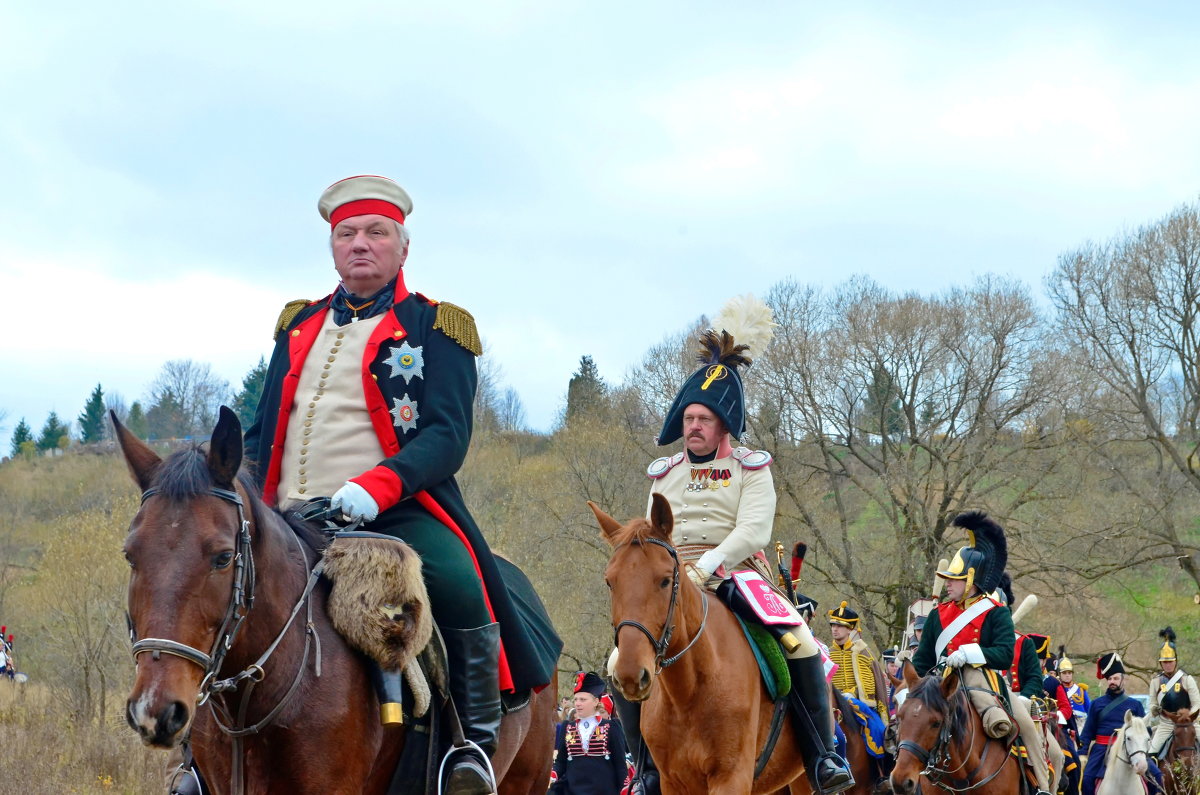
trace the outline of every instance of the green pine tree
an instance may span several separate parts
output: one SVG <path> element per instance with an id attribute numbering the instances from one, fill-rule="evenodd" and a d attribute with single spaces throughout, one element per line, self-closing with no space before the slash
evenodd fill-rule
<path id="1" fill-rule="evenodd" d="M 56 412 L 52 411 L 46 421 L 38 437 L 36 444 L 39 451 L 46 451 L 59 448 L 63 437 L 69 438 L 69 428 L 61 421 Z"/>
<path id="2" fill-rule="evenodd" d="M 243 380 L 242 389 L 236 396 L 233 403 L 233 407 L 244 429 L 249 427 L 254 420 L 258 404 L 264 388 L 267 369 L 265 358 L 260 357 L 258 364 L 247 373 Z"/>
<path id="3" fill-rule="evenodd" d="M 23 453 L 22 444 L 26 442 L 33 442 L 33 437 L 32 430 L 23 417 L 15 428 L 11 441 L 11 456 L 15 458 Z"/>
<path id="4" fill-rule="evenodd" d="M 97 384 L 82 412 L 77 419 L 80 431 L 80 440 L 85 444 L 94 443 L 103 440 L 105 433 L 105 413 L 104 394 L 100 384 Z"/>
<path id="5" fill-rule="evenodd" d="M 148 426 L 146 415 L 139 401 L 134 401 L 130 408 L 124 423 L 126 428 L 136 436 L 141 439 L 147 438 Z"/>
<path id="6" fill-rule="evenodd" d="M 568 385 L 567 402 L 565 417 L 566 424 L 570 425 L 573 420 L 596 414 L 605 404 L 608 391 L 608 387 L 600 376 L 598 368 L 589 354 L 581 357 L 579 370 L 573 374 Z"/>

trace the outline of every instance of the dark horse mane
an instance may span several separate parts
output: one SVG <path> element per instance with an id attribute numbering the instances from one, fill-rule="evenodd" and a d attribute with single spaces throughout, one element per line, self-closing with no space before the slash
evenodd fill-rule
<path id="1" fill-rule="evenodd" d="M 908 698 L 916 698 L 932 710 L 943 715 L 948 722 L 948 730 L 952 736 L 960 737 L 967 727 L 968 716 L 965 704 L 965 699 L 956 699 L 953 703 L 947 700 L 942 691 L 942 681 L 940 676 L 930 675 L 923 678 L 909 694 Z"/>
<path id="2" fill-rule="evenodd" d="M 151 486 L 161 495 L 172 500 L 179 500 L 205 496 L 217 485 L 213 480 L 208 465 L 206 449 L 199 444 L 173 452 L 165 458 L 155 473 Z M 248 510 L 258 525 L 262 525 L 267 515 L 274 514 L 284 520 L 285 524 L 314 551 L 322 551 L 326 542 L 320 529 L 302 519 L 293 511 L 281 512 L 263 502 L 260 488 L 250 473 L 244 468 L 238 472 L 237 481 L 249 498 Z"/>

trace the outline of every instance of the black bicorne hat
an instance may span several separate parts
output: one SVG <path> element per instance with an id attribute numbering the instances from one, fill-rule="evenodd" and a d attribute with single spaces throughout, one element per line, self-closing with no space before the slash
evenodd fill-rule
<path id="1" fill-rule="evenodd" d="M 593 672 L 581 672 L 577 674 L 574 690 L 573 693 L 586 692 L 598 698 L 604 694 L 606 690 L 606 686 L 602 678 Z"/>
<path id="2" fill-rule="evenodd" d="M 750 296 L 733 298 L 723 309 L 715 327 L 700 334 L 697 361 L 701 366 L 684 382 L 667 413 L 656 443 L 660 446 L 670 444 L 682 437 L 682 418 L 687 405 L 698 404 L 707 407 L 719 418 L 733 439 L 739 439 L 745 430 L 746 404 L 742 378 L 738 368 L 752 365 L 751 353 L 758 355 L 770 341 L 774 324 L 770 310 L 766 305 Z"/>
<path id="3" fill-rule="evenodd" d="M 1110 676 L 1117 673 L 1126 673 L 1122 660 L 1119 654 L 1114 651 L 1100 656 L 1097 661 L 1097 679 L 1105 679 Z"/>

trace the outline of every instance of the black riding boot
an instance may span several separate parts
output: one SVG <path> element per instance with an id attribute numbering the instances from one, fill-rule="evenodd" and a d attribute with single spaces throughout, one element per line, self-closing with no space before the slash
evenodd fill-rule
<path id="1" fill-rule="evenodd" d="M 466 739 L 476 744 L 489 758 L 495 753 L 501 717 L 498 664 L 500 643 L 500 624 L 493 623 L 473 629 L 443 629 L 442 633 L 447 649 L 449 668 L 449 689 Z M 489 795 L 495 792 L 495 785 L 486 760 L 481 760 L 475 751 L 452 750 L 451 768 L 444 792 L 448 795 Z"/>
<path id="2" fill-rule="evenodd" d="M 816 792 L 830 795 L 853 787 L 855 782 L 847 764 L 834 750 L 836 748 L 828 686 L 819 653 L 802 659 L 787 659 L 788 667 L 792 678 L 791 705 L 796 714 L 805 765 Z"/>
<path id="3" fill-rule="evenodd" d="M 640 729 L 641 704 L 628 701 L 613 687 L 610 692 L 627 746 L 635 765 L 641 764 L 640 790 L 636 789 L 640 783 L 635 779 L 633 792 L 639 792 L 645 795 L 661 795 L 658 772 L 648 748 L 645 744 Z"/>

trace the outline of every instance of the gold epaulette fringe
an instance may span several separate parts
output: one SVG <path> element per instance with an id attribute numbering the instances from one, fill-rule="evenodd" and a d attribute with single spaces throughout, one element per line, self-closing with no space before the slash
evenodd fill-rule
<path id="1" fill-rule="evenodd" d="M 287 328 L 290 323 L 305 306 L 309 305 L 310 301 L 303 299 L 289 301 L 282 310 L 276 323 L 273 335 L 273 339 L 277 339 L 280 333 Z"/>
<path id="2" fill-rule="evenodd" d="M 433 328 L 441 331 L 476 356 L 482 355 L 482 343 L 478 334 L 473 316 L 466 310 L 456 305 L 441 301 L 437 306 L 436 316 Z"/>

